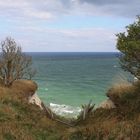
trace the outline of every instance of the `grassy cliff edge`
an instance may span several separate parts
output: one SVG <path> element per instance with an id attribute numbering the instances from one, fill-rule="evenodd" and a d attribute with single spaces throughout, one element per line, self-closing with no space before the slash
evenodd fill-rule
<path id="1" fill-rule="evenodd" d="M 114 103 L 115 107 L 113 108 L 99 108 L 95 110 L 87 116 L 85 120 L 78 121 L 72 126 L 64 124 L 49 118 L 44 111 L 40 109 L 37 105 L 33 104 L 29 104 L 28 97 L 33 95 L 37 89 L 37 84 L 32 81 L 21 80 L 19 81 L 15 81 L 11 87 L 0 86 L 0 139 L 3 140 L 120 140 L 124 139 L 133 140 L 138 140 L 140 137 L 140 82 L 136 82 L 131 84 L 123 84 L 117 85 L 108 90 L 107 95 L 110 100 Z"/>

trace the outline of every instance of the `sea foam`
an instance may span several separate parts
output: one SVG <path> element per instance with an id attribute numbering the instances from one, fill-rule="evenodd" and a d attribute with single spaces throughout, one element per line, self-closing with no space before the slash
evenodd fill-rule
<path id="1" fill-rule="evenodd" d="M 53 103 L 50 103 L 50 107 L 52 111 L 58 115 L 59 115 L 70 118 L 72 117 L 73 118 L 77 117 L 81 111 L 81 108 L 79 107 L 74 107 L 67 105 L 63 104 L 61 105 Z"/>

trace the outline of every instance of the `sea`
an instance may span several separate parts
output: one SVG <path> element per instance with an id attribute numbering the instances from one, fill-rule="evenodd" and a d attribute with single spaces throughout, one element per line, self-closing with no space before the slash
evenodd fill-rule
<path id="1" fill-rule="evenodd" d="M 111 88 L 114 84 L 123 80 L 130 80 L 128 74 L 121 69 L 119 62 L 119 58 L 120 54 L 116 52 L 36 52 L 28 54 L 33 58 L 33 66 L 37 71 L 36 75 L 33 79 L 38 83 L 38 89 L 37 93 L 40 98 L 45 104 L 45 105 L 50 107 L 56 114 L 64 116 L 77 116 L 81 110 L 81 106 L 88 103 L 90 101 L 98 107 L 100 103 L 107 99 L 106 94 L 109 88 Z"/>

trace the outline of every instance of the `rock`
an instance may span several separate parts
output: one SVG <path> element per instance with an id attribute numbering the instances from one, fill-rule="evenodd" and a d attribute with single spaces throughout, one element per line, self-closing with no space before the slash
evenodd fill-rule
<path id="1" fill-rule="evenodd" d="M 109 99 L 106 100 L 100 104 L 98 108 L 103 108 L 107 109 L 116 108 L 115 104 Z"/>
<path id="2" fill-rule="evenodd" d="M 29 103 L 34 104 L 40 107 L 41 110 L 43 110 L 42 103 L 41 99 L 38 97 L 37 93 L 36 93 L 31 96 L 29 96 L 28 101 L 29 99 Z"/>

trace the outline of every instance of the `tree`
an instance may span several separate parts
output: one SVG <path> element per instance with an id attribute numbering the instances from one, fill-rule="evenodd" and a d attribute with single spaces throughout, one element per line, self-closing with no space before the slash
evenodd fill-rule
<path id="1" fill-rule="evenodd" d="M 121 33 L 117 34 L 117 48 L 121 53 L 120 58 L 120 62 L 121 66 L 124 70 L 129 72 L 140 80 L 140 16 L 137 16 L 137 20 L 133 23 L 127 26 L 126 27 L 126 32 Z"/>
<path id="2" fill-rule="evenodd" d="M 13 82 L 14 81 L 20 79 L 30 79 L 34 76 L 35 72 L 32 68 L 31 66 L 32 64 L 32 58 L 24 53 L 22 53 L 22 49 L 21 48 L 12 38 L 8 37 L 3 41 L 2 40 L 1 45 L 0 62 L 0 79 L 2 83 L 6 86 L 10 86 Z"/>

